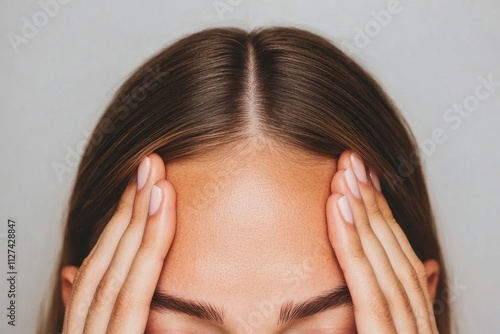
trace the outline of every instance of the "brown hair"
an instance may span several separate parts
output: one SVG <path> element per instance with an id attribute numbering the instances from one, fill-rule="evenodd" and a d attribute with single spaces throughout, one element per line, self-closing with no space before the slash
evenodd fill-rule
<path id="1" fill-rule="evenodd" d="M 237 28 L 212 28 L 184 37 L 155 55 L 136 70 L 117 92 L 94 130 L 80 163 L 69 206 L 60 260 L 55 273 L 52 299 L 40 324 L 39 333 L 54 333 L 62 330 L 64 311 L 61 295 L 60 270 L 67 265 L 79 266 L 88 254 L 113 213 L 129 179 L 144 156 L 155 150 L 167 163 L 178 159 L 194 157 L 227 144 L 259 136 L 321 156 L 338 158 L 343 150 L 352 149 L 381 175 L 382 189 L 397 221 L 401 225 L 420 260 L 436 259 L 440 266 L 440 276 L 434 312 L 440 334 L 451 333 L 446 267 L 442 255 L 416 144 L 411 131 L 393 104 L 374 79 L 356 63 L 326 39 L 310 32 L 295 28 L 269 27 L 247 32 Z M 402 160 L 411 161 L 411 166 L 401 164 Z"/>

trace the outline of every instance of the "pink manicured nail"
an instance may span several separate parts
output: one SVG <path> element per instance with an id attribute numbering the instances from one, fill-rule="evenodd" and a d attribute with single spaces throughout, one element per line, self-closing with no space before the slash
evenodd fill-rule
<path id="1" fill-rule="evenodd" d="M 341 213 L 345 221 L 349 223 L 353 223 L 353 218 L 349 203 L 348 202 L 347 198 L 344 196 L 342 196 L 338 201 L 338 205 Z"/>
<path id="2" fill-rule="evenodd" d="M 354 174 L 351 169 L 352 168 L 347 168 L 347 169 L 344 173 L 345 178 L 348 186 L 350 190 L 353 194 L 356 197 L 360 198 L 360 192 L 356 178 L 354 175 Z"/>
<path id="3" fill-rule="evenodd" d="M 154 184 L 151 191 L 150 202 L 149 211 L 149 215 L 152 215 L 156 213 L 160 206 L 162 199 L 162 192 L 160 188 L 155 185 Z"/>
<path id="4" fill-rule="evenodd" d="M 149 175 L 150 167 L 150 160 L 147 156 L 140 164 L 138 170 L 137 178 L 138 186 L 138 190 L 142 188 L 146 183 Z"/>
<path id="5" fill-rule="evenodd" d="M 369 174 L 373 184 L 375 188 L 379 191 L 381 191 L 380 181 L 375 171 L 373 171 L 370 167 L 369 172 Z"/>
<path id="6" fill-rule="evenodd" d="M 352 165 L 353 165 L 354 172 L 356 176 L 359 180 L 363 182 L 367 181 L 367 179 L 365 167 L 361 159 L 354 153 L 350 155 L 350 157 Z"/>

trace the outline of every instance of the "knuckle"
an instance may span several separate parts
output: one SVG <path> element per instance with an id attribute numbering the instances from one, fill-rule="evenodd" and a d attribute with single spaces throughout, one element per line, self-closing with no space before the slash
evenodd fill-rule
<path id="1" fill-rule="evenodd" d="M 140 223 L 145 221 L 146 219 L 146 217 L 143 211 L 134 209 L 132 213 L 131 212 L 130 226 L 140 225 Z"/>
<path id="2" fill-rule="evenodd" d="M 99 283 L 96 289 L 96 293 L 95 293 L 93 302 L 94 306 L 100 306 L 105 305 L 113 301 L 114 297 L 119 290 L 120 282 L 114 275 L 112 276 L 105 274 Z"/>
<path id="3" fill-rule="evenodd" d="M 395 219 L 391 210 L 388 205 L 386 205 L 381 208 L 379 206 L 379 209 L 383 216 L 389 221 L 396 223 Z"/>
<path id="4" fill-rule="evenodd" d="M 89 266 L 87 265 L 89 265 L 91 261 L 91 258 L 90 253 L 88 256 L 84 258 L 84 261 L 83 259 L 81 266 L 79 267 L 83 269 L 85 268 Z"/>
<path id="5" fill-rule="evenodd" d="M 134 299 L 131 292 L 126 288 L 122 288 L 118 294 L 115 304 L 113 312 L 115 317 L 123 317 L 129 315 L 132 311 L 134 307 Z"/>
<path id="6" fill-rule="evenodd" d="M 399 281 L 395 284 L 394 289 L 391 290 L 392 298 L 395 302 L 394 301 L 394 306 L 399 310 L 404 312 L 408 314 L 412 313 L 412 308 L 410 300 L 402 284 Z"/>
<path id="7" fill-rule="evenodd" d="M 91 267 L 88 262 L 86 263 L 81 265 L 76 274 L 75 277 L 72 288 L 75 292 L 75 294 L 79 292 L 82 288 L 85 283 L 86 282 L 92 279 L 93 275 L 92 265 Z"/>
<path id="8" fill-rule="evenodd" d="M 383 322 L 388 323 L 392 322 L 392 317 L 389 306 L 386 300 L 381 298 L 371 297 L 373 298 L 369 298 L 368 303 L 369 308 L 374 315 L 380 320 Z"/>
<path id="9" fill-rule="evenodd" d="M 412 268 L 411 268 L 407 270 L 409 271 L 409 277 L 411 281 L 411 282 L 415 283 L 419 283 L 420 281 L 419 275 L 418 274 L 416 270 Z"/>
<path id="10" fill-rule="evenodd" d="M 378 205 L 376 201 L 370 200 L 365 203 L 366 210 L 369 216 L 377 216 L 382 215 L 382 214 Z"/>
<path id="11" fill-rule="evenodd" d="M 417 259 L 414 264 L 416 274 L 417 274 L 420 279 L 425 281 L 427 278 L 427 274 L 425 268 L 425 267 L 422 262 L 418 259 Z"/>
<path id="12" fill-rule="evenodd" d="M 420 278 L 416 270 L 412 267 L 409 270 L 408 268 L 408 273 L 407 277 L 409 285 L 412 289 L 414 289 L 419 292 L 423 291 L 420 285 Z"/>

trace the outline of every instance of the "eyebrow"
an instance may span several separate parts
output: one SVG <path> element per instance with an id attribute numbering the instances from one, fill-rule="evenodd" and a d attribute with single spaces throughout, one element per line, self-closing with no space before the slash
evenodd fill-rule
<path id="1" fill-rule="evenodd" d="M 278 325 L 286 323 L 296 319 L 308 317 L 327 310 L 338 308 L 345 306 L 352 306 L 352 299 L 348 288 L 345 284 L 326 292 L 319 296 L 311 298 L 305 301 L 299 303 L 290 301 L 283 304 L 278 321 Z"/>
<path id="2" fill-rule="evenodd" d="M 180 313 L 182 313 L 199 318 L 215 322 L 221 325 L 224 325 L 224 310 L 203 301 L 188 300 L 169 294 L 163 292 L 159 290 L 155 290 L 152 299 L 150 309 L 155 310 L 164 311 L 168 310 Z"/>
<path id="3" fill-rule="evenodd" d="M 352 306 L 352 301 L 351 296 L 346 285 L 341 286 L 320 295 L 301 302 L 297 302 L 289 301 L 282 304 L 278 321 L 278 325 L 284 324 L 293 320 L 311 316 L 324 311 L 345 306 Z M 224 309 L 210 304 L 203 301 L 189 300 L 172 295 L 159 290 L 155 290 L 152 300 L 150 310 L 167 311 L 182 313 L 202 319 L 212 321 L 222 325 L 224 324 Z"/>

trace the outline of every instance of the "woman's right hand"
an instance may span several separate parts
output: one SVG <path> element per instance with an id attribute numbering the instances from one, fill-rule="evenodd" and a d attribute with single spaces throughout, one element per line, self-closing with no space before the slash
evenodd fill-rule
<path id="1" fill-rule="evenodd" d="M 165 178 L 165 166 L 163 160 L 154 152 L 144 159 L 139 166 L 137 176 L 132 178 L 122 196 L 116 211 L 102 233 L 98 241 L 77 272 L 66 308 L 63 329 L 63 333 L 143 333 L 147 323 L 152 297 L 162 269 L 164 260 L 174 237 L 176 220 L 175 191 L 173 187 Z"/>

